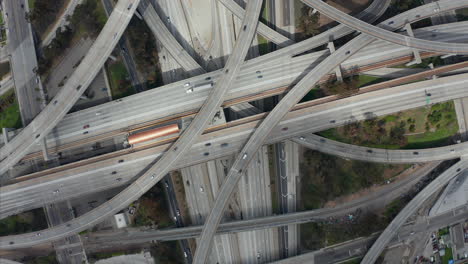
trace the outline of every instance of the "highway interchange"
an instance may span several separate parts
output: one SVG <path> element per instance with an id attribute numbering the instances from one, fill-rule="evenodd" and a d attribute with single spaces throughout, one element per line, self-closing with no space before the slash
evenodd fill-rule
<path id="1" fill-rule="evenodd" d="M 158 148 L 160 153 L 149 155 L 149 149 L 124 155 L 146 154 L 143 159 L 151 167 L 128 187 L 114 198 L 88 213 L 61 225 L 40 232 L 0 238 L 0 248 L 12 248 L 25 247 L 42 242 L 54 240 L 80 231 L 97 223 L 105 217 L 123 208 L 144 193 L 170 170 L 180 166 L 200 162 L 202 152 L 206 160 L 235 153 L 239 153 L 222 187 L 201 233 L 194 261 L 196 263 L 205 263 L 210 248 L 210 244 L 220 222 L 223 210 L 234 188 L 254 155 L 262 145 L 293 137 L 296 142 L 319 149 L 326 143 L 329 153 L 354 158 L 379 162 L 426 161 L 450 159 L 465 155 L 464 144 L 425 150 L 394 151 L 364 148 L 331 141 L 304 134 L 342 125 L 348 122 L 369 118 L 369 113 L 377 116 L 426 105 L 427 93 L 431 93 L 431 104 L 468 96 L 465 90 L 466 76 L 463 74 L 376 91 L 308 107 L 301 107 L 288 114 L 310 88 L 336 67 L 361 49 L 374 41 L 374 37 L 405 46 L 448 54 L 468 54 L 467 45 L 430 41 L 387 33 L 407 24 L 438 13 L 468 6 L 467 1 L 453 0 L 434 3 L 413 9 L 383 22 L 380 29 L 341 13 L 318 1 L 304 1 L 340 22 L 365 33 L 360 35 L 324 59 L 317 62 L 316 66 L 303 76 L 269 114 L 259 114 L 259 119 L 233 127 L 224 128 L 234 130 L 226 149 L 214 149 L 209 158 L 202 149 L 206 141 L 226 142 L 226 137 L 218 139 L 207 133 L 200 137 L 200 143 L 195 143 L 223 101 L 238 75 L 255 32 L 262 1 L 250 1 L 243 18 L 244 29 L 240 35 L 224 69 L 217 73 L 222 76 L 215 83 L 214 89 L 198 99 L 198 105 L 182 108 L 178 105 L 179 115 L 201 107 L 191 124 L 172 145 L 158 145 L 152 151 Z M 102 32 L 88 54 L 62 90 L 38 116 L 10 142 L 4 145 L 0 151 L 0 175 L 27 154 L 33 144 L 39 142 L 64 116 L 92 80 L 117 42 L 138 5 L 138 1 L 120 0 Z M 392 222 L 371 248 L 363 263 L 373 263 L 407 218 L 434 192 L 439 189 L 468 165 L 464 158 L 423 189 Z M 13 197 L 10 204 L 2 197 L 1 212 L 7 214 L 41 206 L 48 196 L 29 198 L 29 202 L 20 202 Z M 24 183 L 30 184 L 29 188 L 44 188 L 51 191 L 50 182 L 38 178 L 42 184 L 33 183 L 34 179 L 3 187 L 0 195 L 8 195 L 8 188 L 13 193 L 18 192 Z M 182 65 L 187 61 L 192 61 L 183 68 L 204 72 L 180 46 L 175 45 L 176 51 L 170 53 L 183 55 L 178 62 Z M 300 42 L 279 50 L 277 56 L 288 56 L 301 50 Z M 150 15 L 156 25 L 154 31 L 166 28 L 154 11 Z M 249 61 L 251 67 L 257 63 L 267 63 L 268 55 Z M 61 199 L 65 199 L 67 193 L 74 193 L 67 182 L 62 191 Z M 375 8 L 377 4 L 388 6 L 389 1 L 374 1 L 368 9 Z M 337 26 L 343 35 L 352 31 L 343 26 Z M 320 33 L 314 41 L 318 47 L 323 39 Z M 105 183 L 91 183 L 98 188 L 108 188 Z M 81 168 L 70 168 L 72 177 Z M 139 172 L 130 170 L 123 173 L 131 176 Z M 165 45 L 171 45 L 175 39 L 169 37 Z M 113 44 L 103 48 L 100 44 L 106 41 Z M 91 58 L 100 62 L 90 67 Z M 180 88 L 185 80 L 172 85 Z M 308 118 L 315 121 L 311 128 L 311 122 L 302 122 Z M 162 30 L 162 35 L 170 35 L 169 31 Z M 312 55 L 303 55 L 307 60 Z M 206 74 L 195 78 L 205 78 Z M 212 134 L 221 133 L 215 130 Z M 157 156 L 159 161 L 153 162 Z M 95 168 L 103 168 L 94 164 Z M 41 189 L 37 194 L 45 192 Z M 237 9 L 237 15 L 242 16 Z M 12 209 L 2 209 L 6 206 Z"/>

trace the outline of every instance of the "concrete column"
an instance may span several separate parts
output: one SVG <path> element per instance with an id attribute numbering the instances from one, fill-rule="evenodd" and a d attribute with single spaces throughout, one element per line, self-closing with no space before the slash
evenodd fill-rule
<path id="1" fill-rule="evenodd" d="M 416 64 L 420 64 L 422 61 L 420 55 L 419 50 L 415 49 L 412 49 L 414 56 L 414 61 L 407 63 L 406 66 L 410 66 Z M 414 32 L 413 34 L 412 28 L 410 23 L 407 23 L 404 28 L 407 32 L 410 37 L 414 37 Z"/>
<path id="2" fill-rule="evenodd" d="M 8 132 L 11 130 L 8 128 L 2 128 L 3 139 L 5 144 L 7 144 L 9 141 L 9 137 Z"/>
<path id="3" fill-rule="evenodd" d="M 335 69 L 335 73 L 338 81 L 343 81 L 342 73 L 340 65 L 338 65 Z M 332 55 L 335 51 L 335 47 L 333 41 L 330 41 L 327 46 L 330 51 L 330 52 Z"/>
<path id="4" fill-rule="evenodd" d="M 50 157 L 48 153 L 47 146 L 46 137 L 44 137 L 42 141 L 43 141 L 41 146 L 42 148 L 43 159 L 46 161 L 50 160 Z"/>

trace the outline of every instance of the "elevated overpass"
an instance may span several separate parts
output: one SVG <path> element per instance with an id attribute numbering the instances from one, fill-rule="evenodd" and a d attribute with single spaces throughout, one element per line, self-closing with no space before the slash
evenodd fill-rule
<path id="1" fill-rule="evenodd" d="M 88 109 L 70 114 L 65 117 L 48 137 L 47 143 L 52 153 L 57 152 L 58 147 L 82 143 L 89 140 L 93 137 L 100 141 L 107 133 L 107 137 L 130 130 L 136 129 L 143 124 L 159 122 L 178 116 L 195 113 L 211 90 L 196 91 L 190 95 L 185 93 L 184 83 L 189 82 L 193 84 L 208 82 L 204 79 L 210 77 L 215 83 L 219 79 L 220 71 L 191 78 L 185 81 L 174 83 Z M 328 51 L 322 51 L 288 59 L 280 64 L 273 64 L 263 65 L 261 73 L 264 78 L 259 78 L 255 72 L 257 68 L 247 69 L 251 67 L 249 62 L 243 65 L 248 68 L 242 71 L 236 83 L 225 98 L 224 106 L 252 100 L 284 92 L 289 84 L 299 77 L 310 66 L 310 61 L 314 61 L 312 66 L 320 62 Z M 373 67 L 380 67 L 387 64 L 378 64 L 383 60 L 395 63 L 401 62 L 402 57 L 406 61 L 410 60 L 411 50 L 383 42 L 377 41 L 375 44 L 353 56 L 341 65 L 345 68 L 350 68 L 357 64 L 364 70 Z M 429 37 L 433 34 L 432 30 L 437 30 L 437 38 L 446 38 L 453 41 L 462 40 L 468 40 L 468 36 L 458 33 L 463 32 L 468 22 L 462 22 L 451 25 L 437 26 L 415 31 L 416 36 L 423 37 Z M 30 149 L 30 153 L 41 151 L 40 146 L 35 146 Z M 153 108 L 156 103 L 159 108 Z M 87 129 L 82 128 L 89 125 Z"/>
<path id="2" fill-rule="evenodd" d="M 22 158 L 34 144 L 40 144 L 42 140 L 58 123 L 72 107 L 86 89 L 102 67 L 107 58 L 119 40 L 139 3 L 139 0 L 120 0 L 108 20 L 95 42 L 80 64 L 64 85 L 60 91 L 44 109 L 18 135 L 0 149 L 0 175 L 4 173 Z"/>
<path id="3" fill-rule="evenodd" d="M 366 264 L 371 264 L 375 262 L 387 245 L 410 216 L 416 212 L 420 207 L 430 196 L 432 194 L 439 190 L 462 171 L 468 168 L 468 161 L 464 156 L 463 158 L 435 179 L 412 199 L 398 214 L 387 227 L 374 243 L 365 256 L 361 263 Z"/>
<path id="4" fill-rule="evenodd" d="M 387 20 L 383 23 L 379 24 L 379 27 L 374 26 L 359 19 L 349 15 L 331 6 L 320 0 L 300 0 L 303 2 L 323 14 L 332 19 L 353 29 L 381 40 L 385 40 L 399 45 L 411 47 L 416 49 L 441 53 L 448 54 L 468 54 L 468 44 L 440 42 L 420 39 L 408 36 L 403 36 L 393 32 L 393 25 L 395 21 L 391 19 Z M 424 5 L 422 8 L 428 9 L 428 12 L 423 12 L 427 14 L 431 12 L 434 13 L 429 15 L 415 14 L 416 19 L 426 18 L 438 13 L 441 8 L 442 8 L 448 11 L 466 7 L 468 4 L 464 0 L 438 0 L 440 1 L 433 2 L 432 5 Z M 407 20 L 411 22 L 414 18 L 408 15 Z M 466 3 L 464 5 L 460 6 L 464 2 Z"/>
<path id="5" fill-rule="evenodd" d="M 360 35 L 343 46 L 324 60 L 318 66 L 313 69 L 292 88 L 285 97 L 281 100 L 256 129 L 242 149 L 233 164 L 218 194 L 217 198 L 209 216 L 206 221 L 195 254 L 194 263 L 205 263 L 215 231 L 221 220 L 225 206 L 243 173 L 248 165 L 253 155 L 260 148 L 264 141 L 269 135 L 274 126 L 279 123 L 291 108 L 304 97 L 307 92 L 324 76 L 345 60 L 362 48 L 374 41 L 373 37 L 366 35 Z M 415 11 L 419 12 L 419 19 L 425 16 L 424 10 L 427 6 L 423 6 L 403 13 L 383 22 L 378 25 L 381 26 L 386 25 L 392 20 L 391 26 L 387 26 L 389 29 L 394 30 L 411 21 L 409 14 Z M 458 1 L 458 4 L 464 7 L 468 6 L 468 2 L 464 1 Z M 449 46 L 445 45 L 444 47 L 435 47 L 445 49 Z M 434 10 L 425 10 L 428 12 Z M 346 107 L 342 105 L 340 108 Z M 389 103 L 384 104 L 389 105 Z"/>
<path id="6" fill-rule="evenodd" d="M 221 79 L 215 86 L 214 90 L 207 99 L 196 117 L 182 135 L 170 148 L 164 155 L 149 168 L 133 183 L 110 200 L 93 210 L 83 215 L 68 222 L 40 232 L 25 234 L 8 239 L 8 241 L 0 239 L 0 248 L 25 247 L 34 244 L 48 241 L 52 241 L 80 231 L 96 224 L 113 213 L 117 212 L 142 195 L 168 173 L 172 165 L 184 154 L 203 131 L 205 127 L 215 114 L 223 100 L 224 95 L 229 89 L 233 81 L 236 77 L 240 69 L 240 65 L 244 60 L 257 27 L 258 17 L 260 12 L 262 1 L 251 1 L 247 6 L 247 10 L 246 15 L 243 20 L 243 30 L 240 34 L 233 53 L 229 58 L 223 71 L 224 73 Z"/>
<path id="7" fill-rule="evenodd" d="M 45 203 L 54 202 L 85 194 L 119 186 L 130 182 L 142 167 L 150 165 L 152 160 L 161 156 L 171 144 L 166 142 L 147 149 L 129 149 L 107 155 L 97 157 L 91 160 L 86 160 L 37 173 L 26 177 L 27 180 L 0 188 L 0 216 L 2 217 L 41 206 Z M 295 110 L 287 114 L 282 122 L 275 127 L 265 144 L 269 144 L 310 132 L 316 132 L 367 118 L 369 113 L 378 116 L 426 105 L 426 98 L 425 91 L 432 93 L 431 99 L 434 103 L 468 96 L 468 92 L 465 87 L 468 82 L 467 74 L 414 83 L 390 89 L 371 92 L 322 104 L 318 104 L 313 101 L 299 104 Z M 199 163 L 238 152 L 261 121 L 265 114 L 261 114 L 246 119 L 231 123 L 225 128 L 206 133 L 193 146 L 188 154 L 171 168 L 175 169 Z M 464 143 L 448 147 L 444 147 L 436 151 L 443 158 L 453 158 L 462 153 Z M 432 155 L 430 151 L 416 150 L 421 153 L 412 159 L 420 161 L 419 155 L 423 155 L 429 160 L 433 160 L 436 155 Z M 57 189 L 61 192 L 58 196 L 52 192 Z"/>

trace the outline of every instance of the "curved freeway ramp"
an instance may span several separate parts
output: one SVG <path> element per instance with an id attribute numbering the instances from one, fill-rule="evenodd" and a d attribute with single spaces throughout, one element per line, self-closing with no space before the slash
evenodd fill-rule
<path id="1" fill-rule="evenodd" d="M 43 201 L 56 201 L 129 184 L 141 169 L 150 165 L 152 161 L 162 156 L 169 147 L 171 143 L 157 146 L 142 150 L 130 149 L 123 153 L 111 153 L 105 158 L 101 156 L 89 160 L 85 160 L 29 175 L 17 183 L 5 186 L 0 188 L 0 218 L 25 210 L 36 208 L 43 206 Z M 379 116 L 427 105 L 425 91 L 432 93 L 431 101 L 435 103 L 468 96 L 468 91 L 465 87 L 468 83 L 468 74 L 453 76 L 413 83 L 398 87 L 375 91 L 324 103 L 321 99 L 300 104 L 285 116 L 279 124 L 274 127 L 265 143 L 270 144 L 299 135 L 323 130 L 366 119 L 368 113 Z M 252 117 L 247 122 L 227 128 L 209 132 L 202 135 L 183 158 L 173 165 L 171 169 L 176 169 L 237 153 L 245 144 L 250 136 L 266 114 L 263 113 Z M 55 195 L 52 191 L 58 188 L 61 195 Z M 121 177 L 121 181 L 115 180 Z M 348 115 L 354 113 L 353 117 Z"/>
<path id="2" fill-rule="evenodd" d="M 375 262 L 386 246 L 395 235 L 399 229 L 406 221 L 410 216 L 414 214 L 421 205 L 434 193 L 439 190 L 462 171 L 468 168 L 468 160 L 462 157 L 462 159 L 439 176 L 414 197 L 392 221 L 374 243 L 365 256 L 361 263 L 362 264 L 371 264 Z"/>
<path id="3" fill-rule="evenodd" d="M 294 138 L 293 141 L 305 147 L 329 154 L 339 156 L 345 158 L 369 162 L 392 163 L 418 163 L 445 160 L 454 159 L 467 154 L 468 142 L 441 147 L 426 149 L 404 150 L 373 148 L 353 145 L 331 140 L 311 133 L 309 134 Z"/>
<path id="4" fill-rule="evenodd" d="M 190 55 L 175 38 L 172 34 L 167 28 L 159 16 L 154 8 L 149 2 L 148 0 L 141 0 L 142 2 L 138 8 L 148 26 L 153 33 L 153 34 L 169 52 L 172 56 L 183 69 L 192 75 L 200 75 L 206 72 Z"/>
<path id="5" fill-rule="evenodd" d="M 80 64 L 67 81 L 65 85 L 60 91 L 32 122 L 26 127 L 12 140 L 0 149 L 0 175 L 4 173 L 24 156 L 33 144 L 41 144 L 42 140 L 58 123 L 72 107 L 89 85 L 102 67 L 125 30 L 139 3 L 139 0 L 120 0 L 108 20 L 98 37 L 89 51 Z"/>
<path id="6" fill-rule="evenodd" d="M 241 65 L 245 58 L 257 28 L 258 19 L 262 3 L 263 2 L 259 0 L 248 2 L 246 15 L 242 22 L 243 28 L 237 41 L 233 52 L 227 61 L 222 78 L 217 82 L 213 91 L 203 105 L 198 114 L 181 136 L 165 153 L 161 158 L 149 168 L 133 183 L 110 200 L 91 211 L 81 216 L 63 224 L 44 230 L 38 232 L 0 238 L 0 248 L 10 249 L 14 248 L 27 247 L 34 244 L 56 240 L 81 231 L 98 223 L 110 215 L 119 211 L 126 206 L 137 199 L 147 191 L 167 174 L 171 168 L 187 151 L 201 134 L 217 111 L 224 99 L 224 96 L 231 86 L 233 81 L 237 76 Z"/>
<path id="7" fill-rule="evenodd" d="M 194 258 L 194 263 L 205 263 L 207 258 L 216 229 L 220 222 L 226 205 L 240 178 L 254 155 L 261 146 L 270 133 L 273 127 L 278 124 L 291 108 L 304 97 L 309 90 L 325 75 L 331 71 L 345 60 L 358 51 L 375 40 L 372 36 L 362 34 L 357 37 L 343 46 L 312 70 L 286 95 L 257 128 L 235 160 L 218 194 L 214 205 L 205 223 Z M 382 23 L 379 26 L 387 25 L 390 20 L 394 22 L 388 27 L 394 30 L 403 26 L 408 22 L 408 17 L 413 17 L 416 21 L 426 16 L 433 15 L 433 9 L 428 9 L 426 5 L 412 9 Z M 467 1 L 456 1 L 459 6 L 455 7 L 450 6 L 450 9 L 461 7 L 468 5 Z M 415 14 L 420 16 L 416 18 Z M 440 12 L 442 8 L 437 11 Z"/>
<path id="8" fill-rule="evenodd" d="M 282 35 L 278 32 L 272 29 L 263 23 L 259 21 L 258 28 L 258 33 L 279 46 L 279 47 L 283 47 L 288 46 L 295 42 L 286 37 Z M 245 12 L 241 6 L 233 0 L 217 0 L 220 2 L 230 11 L 236 16 L 241 19 L 245 16 Z"/>
<path id="9" fill-rule="evenodd" d="M 392 19 L 388 20 L 379 27 L 374 26 L 349 15 L 327 4 L 321 0 L 300 0 L 330 18 L 351 28 L 379 39 L 385 40 L 393 43 L 422 50 L 437 52 L 448 54 L 468 54 L 468 44 L 443 42 L 439 42 L 414 38 L 409 36 L 403 36 L 386 29 L 392 29 L 391 25 L 395 23 Z M 441 0 L 435 2 L 430 5 L 424 5 L 424 8 L 428 9 L 427 15 L 415 14 L 418 19 L 429 17 L 439 12 L 440 9 L 452 10 L 465 7 L 465 6 L 460 7 L 460 3 L 464 3 L 468 5 L 465 0 Z M 412 20 L 412 16 L 408 16 L 408 21 Z"/>

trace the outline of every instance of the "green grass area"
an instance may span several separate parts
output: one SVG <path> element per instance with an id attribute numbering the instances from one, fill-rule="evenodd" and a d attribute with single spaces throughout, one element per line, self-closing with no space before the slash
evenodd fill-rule
<path id="1" fill-rule="evenodd" d="M 304 160 L 301 164 L 301 193 L 302 209 L 307 210 L 321 208 L 326 202 L 341 196 L 348 195 L 369 187 L 375 184 L 383 184 L 385 180 L 395 176 L 402 172 L 407 167 L 403 165 L 382 164 L 343 159 L 330 155 L 307 149 L 304 153 Z"/>
<path id="2" fill-rule="evenodd" d="M 459 9 L 455 11 L 457 16 L 457 20 L 460 21 L 464 21 L 468 20 L 468 8 L 462 8 L 464 9 Z"/>
<path id="3" fill-rule="evenodd" d="M 430 64 L 432 63 L 434 67 L 442 66 L 444 65 L 444 61 L 439 57 L 441 56 L 436 56 L 438 57 L 433 57 L 422 59 L 422 61 L 420 64 L 416 64 L 409 66 L 404 65 L 400 65 L 392 67 L 393 68 L 417 68 L 428 69 Z"/>
<path id="4" fill-rule="evenodd" d="M 5 21 L 4 22 L 3 13 L 0 12 L 0 24 L 3 25 Z"/>
<path id="5" fill-rule="evenodd" d="M 112 97 L 114 100 L 131 95 L 136 93 L 136 90 L 131 85 L 129 79 L 129 75 L 127 71 L 125 66 L 121 60 L 117 61 L 110 61 L 107 65 L 107 73 L 109 78 L 109 82 L 111 87 Z"/>
<path id="6" fill-rule="evenodd" d="M 389 204 L 385 206 L 385 209 L 383 214 L 385 218 L 386 219 L 390 222 L 402 209 L 406 206 L 407 202 L 406 200 L 399 198 L 397 198 L 389 203 Z"/>
<path id="7" fill-rule="evenodd" d="M 439 229 L 438 233 L 439 237 L 443 236 L 444 235 L 448 235 L 449 233 L 449 227 L 445 227 L 441 229 Z"/>
<path id="8" fill-rule="evenodd" d="M 0 133 L 2 133 L 1 129 L 5 127 L 6 128 L 18 128 L 22 127 L 22 123 L 20 114 L 19 110 L 19 106 L 13 88 L 0 97 Z"/>
<path id="9" fill-rule="evenodd" d="M 358 85 L 359 88 L 362 87 L 378 83 L 384 81 L 386 81 L 387 80 L 379 77 L 378 77 L 366 75 L 359 75 L 358 78 L 359 78 Z"/>
<path id="10" fill-rule="evenodd" d="M 28 0 L 28 6 L 30 10 L 34 9 L 35 1 L 37 0 Z"/>
<path id="11" fill-rule="evenodd" d="M 448 264 L 450 260 L 453 260 L 453 253 L 452 248 L 445 248 L 445 255 L 441 257 L 441 263 L 444 264 Z"/>
<path id="12" fill-rule="evenodd" d="M 266 2 L 263 2 L 262 9 L 261 13 L 260 20 L 265 23 L 268 24 L 269 18 L 270 11 L 269 10 L 270 7 L 269 6 L 268 1 L 264 1 Z"/>
<path id="13" fill-rule="evenodd" d="M 47 228 L 47 224 L 44 212 L 42 208 L 37 209 L 4 218 L 0 220 L 0 236 L 3 236 L 17 234 L 35 231 Z"/>
<path id="14" fill-rule="evenodd" d="M 258 35 L 258 47 L 260 55 L 263 55 L 268 53 L 269 51 L 269 45 L 268 40 L 263 37 L 264 36 Z"/>
<path id="15" fill-rule="evenodd" d="M 435 104 L 430 107 L 422 107 L 382 117 L 374 117 L 370 116 L 368 120 L 358 122 L 341 127 L 320 132 L 319 134 L 325 137 L 335 140 L 347 143 L 371 147 L 393 149 L 419 149 L 442 146 L 451 143 L 453 136 L 457 134 L 458 130 L 458 126 L 453 101 Z"/>

